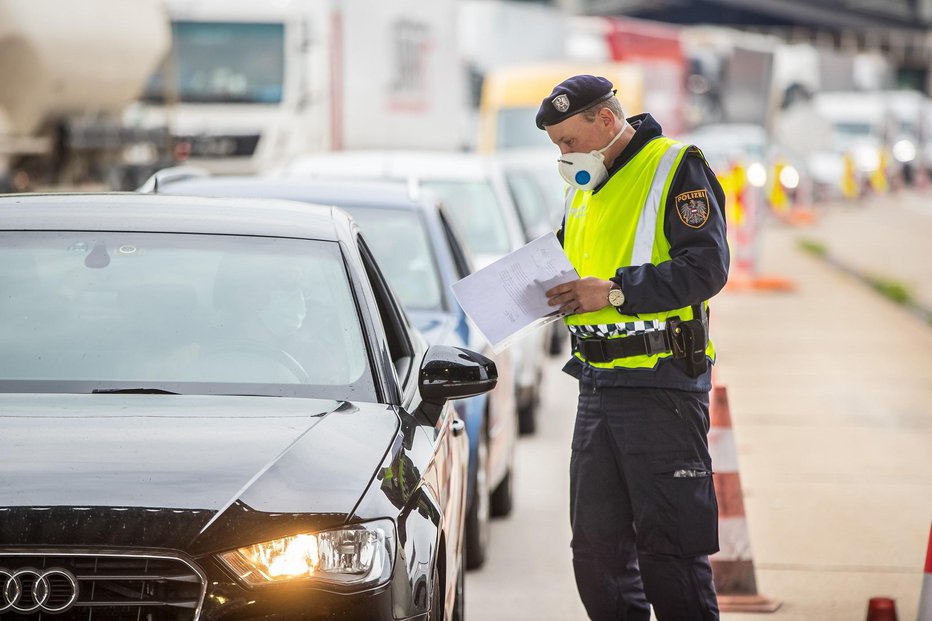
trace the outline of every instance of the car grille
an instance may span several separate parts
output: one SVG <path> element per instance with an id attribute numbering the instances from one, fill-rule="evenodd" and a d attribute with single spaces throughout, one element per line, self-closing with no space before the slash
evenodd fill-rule
<path id="1" fill-rule="evenodd" d="M 0 620 L 53 621 L 194 621 L 198 618 L 206 589 L 206 580 L 203 573 L 192 563 L 179 558 L 160 554 L 24 553 L 0 552 Z M 18 584 L 11 588 L 11 576 L 19 572 Z M 38 611 L 21 612 L 37 606 L 39 600 L 45 601 Z M 75 589 L 71 582 L 71 575 L 75 578 L 77 595 L 73 597 Z M 43 585 L 40 577 L 47 577 Z"/>

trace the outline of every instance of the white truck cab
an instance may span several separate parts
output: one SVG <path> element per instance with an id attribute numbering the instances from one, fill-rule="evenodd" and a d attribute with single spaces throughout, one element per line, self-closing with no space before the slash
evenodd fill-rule
<path id="1" fill-rule="evenodd" d="M 175 159 L 223 174 L 248 173 L 271 169 L 300 153 L 349 148 L 377 148 L 404 145 L 425 148 L 458 148 L 464 143 L 465 119 L 459 120 L 455 112 L 466 108 L 464 73 L 456 60 L 454 47 L 445 44 L 454 34 L 454 0 L 424 3 L 413 0 L 373 3 L 362 0 L 166 0 L 172 24 L 173 50 L 150 82 L 146 97 L 132 111 L 154 124 L 167 122 L 175 138 Z"/>

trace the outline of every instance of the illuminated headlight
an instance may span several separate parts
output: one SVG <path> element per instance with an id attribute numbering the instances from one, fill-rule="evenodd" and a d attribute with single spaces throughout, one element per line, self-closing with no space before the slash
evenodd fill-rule
<path id="1" fill-rule="evenodd" d="M 917 152 L 916 146 L 909 139 L 901 139 L 895 143 L 892 149 L 892 154 L 896 160 L 902 163 L 907 163 L 912 161 L 916 158 Z"/>
<path id="2" fill-rule="evenodd" d="M 220 554 L 218 558 L 245 584 L 253 586 L 308 580 L 352 587 L 373 587 L 387 582 L 390 577 L 395 550 L 395 537 L 393 523 L 387 519 L 315 533 L 305 533 L 251 545 Z"/>
<path id="3" fill-rule="evenodd" d="M 767 182 L 767 172 L 765 167 L 759 162 L 754 162 L 747 167 L 746 176 L 748 183 L 755 187 L 764 187 Z"/>
<path id="4" fill-rule="evenodd" d="M 863 146 L 855 150 L 855 159 L 859 168 L 864 171 L 871 172 L 878 170 L 880 168 L 881 160 L 880 153 L 877 148 L 868 146 Z"/>
<path id="5" fill-rule="evenodd" d="M 800 180 L 800 175 L 795 167 L 788 165 L 780 169 L 779 178 L 780 183 L 785 187 L 789 189 L 794 189 L 798 187 Z"/>

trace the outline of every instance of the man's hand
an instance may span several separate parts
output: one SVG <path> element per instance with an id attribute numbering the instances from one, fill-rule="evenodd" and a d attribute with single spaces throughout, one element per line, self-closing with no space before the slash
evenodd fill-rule
<path id="1" fill-rule="evenodd" d="M 608 280 L 604 280 L 593 277 L 586 277 L 579 280 L 559 285 L 547 291 L 548 302 L 549 306 L 559 306 L 559 312 L 566 314 L 576 314 L 597 311 L 609 305 L 608 294 L 614 283 Z"/>

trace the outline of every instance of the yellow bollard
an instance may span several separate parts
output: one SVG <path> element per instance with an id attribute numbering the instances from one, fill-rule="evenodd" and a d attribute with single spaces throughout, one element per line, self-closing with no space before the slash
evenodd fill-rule
<path id="1" fill-rule="evenodd" d="M 844 158 L 844 167 L 843 176 L 841 182 L 841 188 L 843 197 L 849 199 L 855 199 L 859 198 L 859 189 L 855 171 L 855 161 L 852 153 L 845 153 Z"/>

